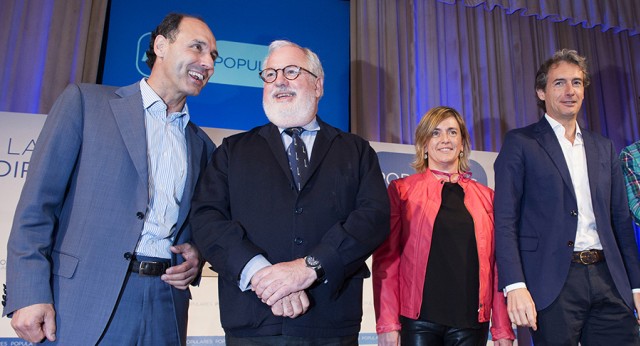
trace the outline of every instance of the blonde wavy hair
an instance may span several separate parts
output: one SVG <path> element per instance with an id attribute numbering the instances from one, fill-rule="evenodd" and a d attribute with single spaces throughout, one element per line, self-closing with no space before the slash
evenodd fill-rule
<path id="1" fill-rule="evenodd" d="M 411 165 L 418 173 L 424 172 L 428 166 L 428 158 L 425 158 L 426 147 L 433 135 L 433 132 L 438 125 L 447 118 L 452 117 L 456 120 L 460 128 L 461 138 L 463 146 L 462 155 L 458 161 L 458 171 L 461 173 L 468 172 L 470 169 L 469 157 L 471 149 L 470 140 L 470 136 L 465 124 L 464 120 L 458 111 L 450 107 L 442 106 L 438 106 L 427 111 L 423 116 L 416 129 L 415 138 L 415 145 L 416 153 L 415 158 Z"/>

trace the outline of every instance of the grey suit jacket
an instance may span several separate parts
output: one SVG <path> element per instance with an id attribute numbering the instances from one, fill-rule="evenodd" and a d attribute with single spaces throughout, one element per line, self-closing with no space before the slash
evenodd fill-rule
<path id="1" fill-rule="evenodd" d="M 139 83 L 120 88 L 85 84 L 68 86 L 56 102 L 48 116 L 32 157 L 28 174 L 16 212 L 8 244 L 6 303 L 4 314 L 10 314 L 20 308 L 38 303 L 53 303 L 56 310 L 57 342 L 66 345 L 94 345 L 107 325 L 127 273 L 129 260 L 124 254 L 133 253 L 142 229 L 148 202 L 147 148 L 143 107 Z M 187 220 L 192 194 L 200 172 L 210 159 L 214 146 L 206 134 L 190 122 L 186 129 L 188 160 L 188 173 L 177 224 L 176 244 L 190 242 L 191 232 Z M 176 316 L 158 316 L 158 318 L 175 318 L 182 337 L 186 338 L 186 319 L 190 292 L 172 289 Z M 182 260 L 173 256 L 174 265 Z"/>

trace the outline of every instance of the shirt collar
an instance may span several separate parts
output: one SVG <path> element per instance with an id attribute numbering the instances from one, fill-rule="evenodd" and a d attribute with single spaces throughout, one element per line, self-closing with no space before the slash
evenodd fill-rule
<path id="1" fill-rule="evenodd" d="M 554 119 L 546 113 L 545 112 L 545 117 L 546 119 L 549 123 L 556 136 L 559 138 L 564 138 L 565 134 L 565 129 L 563 125 Z M 576 139 L 578 139 L 581 143 L 582 139 L 582 133 L 579 125 L 576 120 Z"/>
<path id="2" fill-rule="evenodd" d="M 306 132 L 310 132 L 319 131 L 320 129 L 320 127 L 316 117 L 314 117 L 312 121 L 302 127 L 305 131 Z M 286 128 L 278 127 L 280 133 L 282 134 L 283 132 Z"/>
<path id="3" fill-rule="evenodd" d="M 146 78 L 142 78 L 140 82 L 140 88 L 142 96 L 143 106 L 145 110 L 149 110 L 152 107 L 162 107 L 166 113 L 167 106 L 162 99 L 151 87 L 147 82 Z M 181 125 L 185 128 L 190 118 L 188 107 L 186 101 L 181 112 L 175 115 L 171 114 L 172 118 L 182 118 L 183 124 Z"/>

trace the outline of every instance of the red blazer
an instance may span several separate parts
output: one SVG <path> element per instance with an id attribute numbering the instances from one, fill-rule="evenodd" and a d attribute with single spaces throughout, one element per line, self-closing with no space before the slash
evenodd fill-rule
<path id="1" fill-rule="evenodd" d="M 425 276 L 433 231 L 433 225 L 441 203 L 442 183 L 428 171 L 392 181 L 388 188 L 391 207 L 391 232 L 388 238 L 373 254 L 373 277 L 374 305 L 376 313 L 377 333 L 384 333 L 401 329 L 399 315 L 414 319 L 418 318 L 422 301 Z M 464 202 L 474 221 L 478 255 L 480 284 L 479 291 L 478 322 L 486 322 L 492 319 L 491 333 L 494 340 L 515 338 L 507 312 L 504 296 L 498 292 L 494 250 L 493 193 L 491 189 L 472 180 L 459 182 L 465 193 Z M 491 318 L 492 309 L 494 313 Z"/>

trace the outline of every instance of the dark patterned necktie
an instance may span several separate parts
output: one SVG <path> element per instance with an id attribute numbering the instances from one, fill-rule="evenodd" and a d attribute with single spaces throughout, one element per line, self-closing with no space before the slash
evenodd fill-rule
<path id="1" fill-rule="evenodd" d="M 287 153 L 289 161 L 289 165 L 298 191 L 301 191 L 301 185 L 308 171 L 309 163 L 306 147 L 300 135 L 305 130 L 300 127 L 286 128 L 284 132 L 291 136 L 293 141 L 292 142 L 287 149 Z"/>

